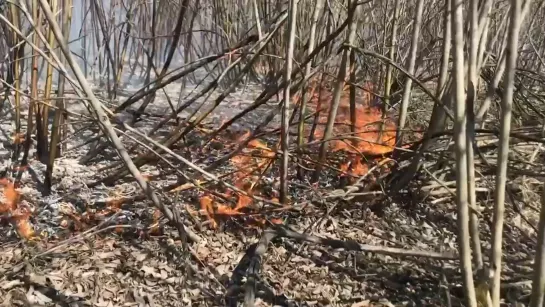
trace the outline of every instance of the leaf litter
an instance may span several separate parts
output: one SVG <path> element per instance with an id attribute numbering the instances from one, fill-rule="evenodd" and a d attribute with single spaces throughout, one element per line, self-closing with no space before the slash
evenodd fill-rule
<path id="1" fill-rule="evenodd" d="M 391 203 L 385 195 L 347 199 L 337 196 L 353 192 L 344 187 L 355 183 L 367 188 L 377 182 L 377 175 L 388 171 L 389 163 L 383 156 L 391 150 L 391 132 L 386 133 L 383 145 L 375 146 L 377 121 L 382 115 L 365 107 L 356 128 L 360 140 L 354 144 L 341 141 L 333 142 L 332 150 L 335 154 L 330 164 L 338 168 L 326 170 L 323 180 L 326 187 L 318 188 L 293 175 L 290 207 L 284 208 L 265 203 L 260 198 L 277 204 L 278 169 L 274 162 L 278 145 L 272 130 L 257 139 L 253 139 L 236 155 L 214 172 L 244 193 L 234 191 L 200 177 L 182 164 L 178 166 L 197 180 L 192 183 L 184 182 L 161 161 L 141 168 L 157 189 L 171 187 L 162 197 L 163 202 L 181 211 L 183 222 L 199 230 L 202 241 L 186 244 L 159 211 L 150 207 L 133 183 L 117 183 L 112 186 L 99 185 L 89 188 L 88 183 L 104 177 L 103 169 L 111 163 L 105 150 L 96 161 L 83 166 L 79 162 L 90 148 L 85 146 L 69 152 L 55 163 L 53 195 L 43 197 L 29 172 L 25 172 L 17 186 L 5 178 L 0 181 L 2 187 L 1 218 L 3 223 L 0 256 L 0 305 L 5 306 L 132 306 L 224 306 L 240 300 L 252 247 L 260 241 L 267 227 L 287 223 L 294 231 L 332 240 L 347 240 L 373 246 L 425 250 L 440 252 L 456 250 L 455 236 L 451 229 L 456 220 L 447 216 L 453 208 L 444 208 L 447 217 L 433 218 L 427 204 L 418 204 L 407 211 L 402 203 Z M 272 241 L 261 261 L 260 274 L 256 284 L 258 296 L 255 306 L 357 306 L 440 305 L 445 299 L 444 285 L 439 282 L 441 274 L 451 277 L 458 275 L 456 262 L 413 258 L 409 260 L 381 253 L 351 251 L 337 247 L 304 243 L 285 236 Z M 243 118 L 206 146 L 186 154 L 201 167 L 206 167 L 241 144 L 270 109 L 266 107 Z M 186 141 L 201 139 L 250 104 L 258 92 L 235 92 L 227 99 L 237 103 L 219 109 L 197 132 L 189 134 Z M 338 135 L 350 131 L 346 104 L 340 104 Z M 41 173 L 45 165 L 33 160 L 28 169 Z M 160 114 L 163 106 L 159 93 L 158 102 L 150 107 Z M 145 120 L 135 125 L 145 133 L 150 129 Z M 179 85 L 166 86 L 167 93 L 177 93 Z M 1 155 L 6 161 L 10 152 L 2 147 Z M 315 132 L 318 139 L 324 132 L 321 125 Z M 18 237 L 32 239 L 21 245 Z M 362 159 L 362 152 L 374 159 Z M 311 111 L 321 108 L 311 104 Z M 2 129 L 12 129 L 2 122 Z M 450 293 L 454 301 L 461 299 Z M 345 176 L 348 182 L 339 184 Z"/>

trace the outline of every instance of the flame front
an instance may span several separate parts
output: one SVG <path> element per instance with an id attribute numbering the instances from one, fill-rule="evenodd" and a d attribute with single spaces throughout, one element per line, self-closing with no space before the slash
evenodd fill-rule
<path id="1" fill-rule="evenodd" d="M 350 105 L 349 92 L 346 90 L 342 92 L 335 119 L 333 134 L 339 138 L 330 141 L 330 151 L 335 152 L 340 151 L 344 151 L 356 154 L 371 155 L 377 155 L 386 154 L 392 152 L 395 144 L 396 125 L 393 121 L 387 118 L 383 119 L 383 113 L 377 106 L 373 106 L 371 102 L 372 97 L 369 92 L 361 90 L 362 94 L 357 98 L 355 109 L 355 119 L 354 132 L 351 131 Z M 320 95 L 314 93 L 308 107 L 315 112 L 319 110 L 318 124 L 313 136 L 315 140 L 323 138 L 332 102 L 333 96 L 330 92 L 323 90 Z M 365 87 L 371 92 L 372 86 L 366 83 Z M 311 129 L 307 127 L 307 137 Z"/>
<path id="2" fill-rule="evenodd" d="M 336 152 L 343 151 L 348 153 L 348 158 L 340 166 L 340 170 L 345 174 L 357 177 L 366 175 L 369 171 L 369 165 L 368 156 L 378 156 L 392 152 L 395 141 L 395 130 L 396 126 L 391 120 L 383 118 L 382 111 L 371 103 L 372 95 L 365 91 L 360 95 L 355 110 L 354 132 L 352 132 L 352 124 L 348 91 L 346 88 L 342 93 L 333 128 L 333 134 L 338 138 L 330 142 L 329 152 Z M 266 143 L 258 139 L 252 139 L 241 153 L 231 158 L 230 162 L 237 169 L 232 178 L 236 187 L 249 195 L 229 190 L 223 196 L 227 199 L 236 199 L 236 205 L 226 204 L 214 196 L 207 194 L 203 195 L 200 200 L 202 210 L 209 220 L 213 228 L 217 227 L 217 218 L 221 216 L 248 216 L 246 208 L 251 208 L 254 202 L 252 195 L 264 197 L 260 192 L 259 181 L 269 169 L 276 156 L 275 150 L 271 149 Z M 333 95 L 327 90 L 322 90 L 321 95 L 315 92 L 315 87 L 311 87 L 309 94 L 311 98 L 308 104 L 309 111 L 319 111 L 316 128 L 313 136 L 315 140 L 319 140 L 323 137 Z M 249 130 L 234 139 L 236 144 L 240 144 L 246 141 L 251 134 Z M 257 215 L 252 213 L 251 219 L 259 224 L 264 224 L 265 220 Z M 305 126 L 306 138 L 310 133 L 310 125 Z M 274 223 L 282 223 L 281 219 L 270 219 Z M 371 84 L 366 84 L 367 89 L 372 90 Z M 295 96 L 296 101 L 300 98 Z"/>

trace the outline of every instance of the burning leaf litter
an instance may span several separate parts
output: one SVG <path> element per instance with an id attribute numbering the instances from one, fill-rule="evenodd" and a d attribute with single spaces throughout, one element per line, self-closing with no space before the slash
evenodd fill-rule
<path id="1" fill-rule="evenodd" d="M 369 208 L 356 203 L 343 209 L 326 202 L 319 206 L 312 199 L 325 199 L 324 190 L 315 189 L 304 180 L 293 179 L 290 209 L 267 207 L 252 197 L 278 202 L 276 154 L 277 143 L 274 137 L 266 136 L 250 141 L 238 154 L 230 158 L 218 171 L 222 177 L 245 194 L 216 186 L 210 181 L 198 178 L 192 183 L 176 184 L 177 177 L 164 173 L 160 164 L 145 169 L 150 184 L 174 187 L 162 199 L 167 205 L 180 211 L 185 221 L 202 218 L 196 212 L 199 208 L 209 225 L 201 228 L 202 242 L 185 245 L 182 239 L 174 239 L 175 230 L 165 222 L 163 215 L 135 196 L 138 190 L 134 184 L 121 184 L 114 187 L 98 186 L 90 190 L 81 178 L 100 178 L 97 170 L 105 166 L 99 161 L 83 167 L 66 161 L 77 161 L 80 151 L 59 160 L 60 169 L 53 173 L 57 184 L 47 204 L 31 191 L 32 183 L 26 171 L 19 187 L 25 199 L 17 204 L 29 202 L 39 208 L 33 216 L 27 216 L 38 233 L 46 229 L 49 235 L 37 242 L 39 252 L 46 254 L 33 260 L 33 254 L 17 246 L 5 246 L 0 254 L 0 290 L 0 295 L 20 288 L 29 301 L 40 301 L 35 289 L 29 292 L 28 275 L 42 281 L 45 275 L 51 283 L 40 282 L 41 286 L 60 294 L 49 298 L 98 306 L 119 305 L 123 303 L 163 306 L 183 306 L 213 302 L 222 306 L 227 299 L 224 293 L 237 293 L 237 268 L 243 266 L 249 246 L 257 242 L 266 225 L 288 223 L 301 233 L 308 231 L 325 238 L 348 238 L 358 242 L 380 246 L 420 239 L 411 234 L 411 229 L 417 234 L 418 222 L 408 227 L 403 235 L 392 238 L 378 238 L 380 233 L 399 233 L 392 224 L 382 223 Z M 397 283 L 400 277 L 427 275 L 416 266 L 388 267 L 388 271 L 399 273 L 396 277 L 384 275 L 383 261 L 388 257 L 350 253 L 283 240 L 284 244 L 272 246 L 263 262 L 261 282 L 267 287 L 275 290 L 278 301 L 298 305 L 335 305 L 351 296 L 364 302 L 372 297 L 373 301 L 395 293 L 396 298 L 410 297 L 414 285 Z M 361 110 L 370 117 L 357 124 L 358 136 L 364 140 L 358 143 L 356 152 L 342 142 L 332 142 L 331 153 L 341 158 L 336 165 L 342 171 L 356 177 L 365 176 L 382 158 L 367 160 L 362 153 L 378 155 L 390 153 L 392 144 L 386 133 L 381 144 L 375 146 L 377 133 L 368 127 L 382 116 L 374 111 Z M 218 141 L 224 145 L 218 149 L 208 148 L 200 154 L 213 161 L 247 139 L 253 127 L 241 125 L 230 137 L 220 136 Z M 340 135 L 351 129 L 340 111 L 335 133 Z M 14 272 L 15 266 L 30 260 L 33 266 Z M 390 294 L 381 290 L 385 281 L 393 285 Z M 224 120 L 232 115 L 232 109 L 217 116 Z M 231 221 L 242 227 L 218 227 Z M 213 193 L 199 192 L 200 186 L 210 189 Z M 8 185 L 7 196 L 13 200 L 13 191 Z M 429 294 L 438 292 L 431 282 Z M 42 170 L 38 162 L 29 168 Z M 324 179 L 334 183 L 334 175 Z M 15 299 L 2 297 L 8 304 Z M 313 217 L 328 216 L 316 222 Z M 316 137 L 324 130 L 318 126 Z M 204 129 L 200 138 L 210 132 Z M 196 153 L 191 153 L 193 159 L 199 159 Z M 201 168 L 210 160 L 202 160 Z M 389 215 L 396 219 L 396 211 Z M 52 252 L 47 250 L 60 246 Z"/>

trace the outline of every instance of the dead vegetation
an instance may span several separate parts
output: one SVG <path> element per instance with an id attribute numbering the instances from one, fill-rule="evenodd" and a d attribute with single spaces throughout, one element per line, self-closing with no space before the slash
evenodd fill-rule
<path id="1" fill-rule="evenodd" d="M 542 306 L 545 294 L 545 236 L 543 144 L 544 92 L 542 20 L 544 16 L 543 1 L 402 1 L 301 1 L 177 0 L 130 1 L 118 0 L 40 0 L 36 1 L 0 1 L 0 79 L 2 92 L 0 114 L 0 305 L 5 306 L 369 306 Z"/>

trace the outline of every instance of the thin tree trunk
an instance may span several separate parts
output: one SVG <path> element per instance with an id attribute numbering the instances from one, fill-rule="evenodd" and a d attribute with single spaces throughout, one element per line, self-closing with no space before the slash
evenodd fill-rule
<path id="1" fill-rule="evenodd" d="M 382 111 L 382 121 L 380 131 L 378 137 L 377 142 L 381 142 L 383 130 L 385 126 L 384 123 L 388 112 L 391 107 L 391 91 L 393 75 L 393 65 L 387 65 L 387 69 L 384 84 L 384 99 Z M 394 10 L 394 14 L 392 22 L 392 26 L 390 42 L 388 58 L 393 62 L 395 62 L 396 51 L 397 47 L 397 38 L 398 22 L 400 14 L 401 8 L 400 0 L 395 0 Z"/>
<path id="2" fill-rule="evenodd" d="M 296 31 L 297 11 L 297 0 L 290 0 L 289 2 L 288 17 L 289 23 L 286 33 L 286 39 L 288 42 L 285 54 L 286 60 L 286 67 L 284 71 L 284 79 L 286 83 L 284 90 L 283 98 L 284 102 L 282 106 L 281 146 L 281 149 L 283 153 L 282 159 L 280 181 L 280 202 L 287 205 L 288 197 L 289 148 L 289 144 L 290 96 L 290 88 L 292 83 L 291 79 Z"/>
<path id="3" fill-rule="evenodd" d="M 418 0 L 416 6 L 416 11 L 414 19 L 413 32 L 410 53 L 408 62 L 408 66 L 407 70 L 409 74 L 414 75 L 416 62 L 419 38 L 420 38 L 420 29 L 422 20 L 423 6 L 423 0 Z M 412 84 L 412 80 L 409 78 L 407 78 L 404 89 L 403 94 L 396 133 L 396 147 L 399 147 L 402 143 L 402 135 L 405 124 L 407 117 L 409 102 L 411 96 Z"/>
<path id="4" fill-rule="evenodd" d="M 538 240 L 536 248 L 536 252 L 534 264 L 534 272 L 532 286 L 532 290 L 530 302 L 529 307 L 540 307 L 544 306 L 545 294 L 545 185 L 544 185 L 541 198 L 541 205 L 539 222 L 538 227 Z"/>
<path id="5" fill-rule="evenodd" d="M 333 132 L 333 128 L 336 118 L 337 112 L 345 82 L 348 58 L 351 48 L 345 48 L 343 52 L 335 87 L 333 100 L 331 106 L 322 142 L 320 147 L 318 161 L 313 178 L 314 182 L 318 181 L 321 171 L 321 167 L 324 163 L 328 148 L 328 144 Z M 348 14 L 347 18 L 349 27 L 346 42 L 350 47 L 356 36 L 356 22 L 354 21 L 354 17 L 357 4 L 357 1 L 353 0 L 348 0 Z"/>
<path id="6" fill-rule="evenodd" d="M 504 217 L 505 205 L 505 187 L 507 179 L 507 166 L 509 150 L 509 137 L 510 133 L 515 74 L 518 51 L 518 47 L 519 31 L 521 23 L 521 0 L 514 0 L 511 2 L 508 46 L 506 46 L 506 73 L 504 85 L 504 95 L 502 99 L 500 137 L 500 146 L 498 156 L 495 191 L 494 215 L 493 220 L 492 236 L 491 275 L 493 278 L 491 282 L 491 293 L 493 306 L 500 307 L 500 284 L 501 272 L 502 250 L 502 241 Z"/>
<path id="7" fill-rule="evenodd" d="M 472 208 L 476 208 L 475 175 L 473 144 L 475 138 L 474 125 L 474 102 L 477 96 L 478 88 L 478 66 L 478 50 L 479 44 L 478 5 L 478 1 L 471 1 L 469 13 L 470 21 L 470 47 L 468 66 L 468 79 L 466 105 L 468 116 L 467 126 L 466 130 L 468 143 L 467 150 L 467 168 L 468 179 L 467 183 L 468 189 L 469 204 Z M 477 270 L 483 268 L 483 262 L 479 232 L 479 221 L 476 212 L 470 211 L 470 231 L 474 263 Z"/>
<path id="8" fill-rule="evenodd" d="M 307 92 L 308 88 L 308 83 L 303 85 L 303 91 L 301 107 L 299 114 L 298 133 L 297 145 L 299 150 L 304 146 L 304 133 L 305 121 L 304 121 L 307 105 L 308 99 L 310 98 Z M 316 4 L 314 9 L 308 44 L 307 55 L 310 55 L 314 49 L 315 43 L 316 34 L 316 30 L 318 22 L 320 15 L 323 10 L 323 6 L 324 0 L 316 0 Z M 312 67 L 312 62 L 308 62 L 305 68 L 305 77 L 309 75 L 311 71 Z M 298 167 L 298 174 L 301 179 L 302 178 L 303 172 L 302 168 Z M 308 82 L 311 84 L 313 82 Z"/>
<path id="9" fill-rule="evenodd" d="M 465 77 L 464 64 L 463 17 L 462 13 L 463 7 L 463 0 L 453 0 L 452 5 L 453 49 L 454 63 L 453 67 L 455 92 L 455 109 L 454 132 L 456 164 L 456 182 L 457 186 L 456 199 L 458 215 L 458 240 L 460 260 L 460 264 L 463 277 L 463 285 L 467 307 L 476 307 L 477 303 L 472 270 L 470 241 L 468 224 L 469 218 L 467 182 L 468 178 L 467 173 L 467 149 L 468 143 L 466 131 L 466 123 L 467 119 L 465 97 Z"/>
<path id="10" fill-rule="evenodd" d="M 450 90 L 450 84 L 448 80 L 452 30 L 451 21 L 451 0 L 445 0 L 445 7 L 443 21 L 443 39 L 440 70 L 435 95 L 442 104 L 436 103 L 434 105 L 428 127 L 421 146 L 417 153 L 412 160 L 408 170 L 392 188 L 391 190 L 395 193 L 407 185 L 417 172 L 421 165 L 421 159 L 424 153 L 432 143 L 432 136 L 439 131 L 443 130 L 446 122 L 446 113 L 443 104 L 447 104 L 452 99 L 451 95 L 444 95 L 445 91 Z"/>

